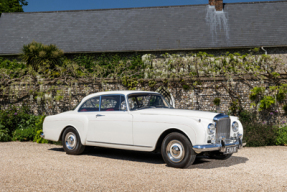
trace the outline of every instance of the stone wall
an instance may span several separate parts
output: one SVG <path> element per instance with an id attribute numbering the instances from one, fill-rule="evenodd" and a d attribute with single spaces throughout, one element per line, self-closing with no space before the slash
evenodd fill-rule
<path id="1" fill-rule="evenodd" d="M 13 104 L 20 105 L 24 102 L 31 106 L 35 114 L 40 114 L 44 113 L 48 115 L 55 114 L 72 109 L 80 102 L 82 98 L 91 93 L 102 91 L 123 90 L 127 90 L 128 88 L 122 85 L 121 81 L 110 80 L 106 80 L 102 82 L 96 82 L 89 84 L 81 84 L 73 83 L 69 86 L 63 85 L 59 83 L 52 85 L 42 85 L 39 90 L 46 93 L 39 98 L 29 94 L 29 90 L 35 86 L 28 83 L 15 83 L 9 87 L 9 98 L 4 98 L 0 97 L 1 108 L 5 108 L 9 105 Z M 222 79 L 213 80 L 215 79 L 204 78 L 201 85 L 195 88 L 191 86 L 189 90 L 184 90 L 182 86 L 175 80 L 174 82 L 170 81 L 167 85 L 159 80 L 154 87 L 150 87 L 147 79 L 144 83 L 138 83 L 136 90 L 158 91 L 160 88 L 171 94 L 174 99 L 176 108 L 209 111 L 215 111 L 228 113 L 232 100 L 229 94 L 222 88 L 216 88 L 214 85 L 218 82 L 225 81 Z M 250 110 L 250 99 L 249 101 L 250 88 L 243 82 L 234 80 L 234 85 L 233 89 L 240 95 L 244 109 Z M 284 64 L 284 69 L 287 69 L 287 48 L 264 48 L 269 56 L 280 58 Z M 240 49 L 226 50 L 223 49 L 219 50 L 201 50 L 216 56 L 224 55 L 228 51 L 232 53 L 234 52 L 238 52 L 242 54 L 249 52 L 249 49 Z M 186 54 L 191 51 L 170 51 L 169 54 Z M 221 103 L 219 107 L 215 106 L 213 102 L 214 98 L 220 98 Z M 165 52 L 150 52 L 158 57 Z M 129 56 L 135 53 L 118 53 L 120 54 Z M 250 83 L 255 86 L 259 83 L 255 81 Z M 263 54 L 264 52 L 261 48 L 258 54 Z M 72 58 L 77 55 L 67 55 L 67 57 Z M 148 52 L 140 53 L 141 55 L 147 54 Z M 11 55 L 10 59 L 17 58 L 12 56 Z M 99 53 L 93 55 L 97 57 Z M 271 86 L 266 83 L 266 87 Z M 279 112 L 283 115 L 283 110 Z M 193 82 L 185 82 L 191 84 Z M 198 51 L 192 51 L 195 53 Z"/>
<path id="2" fill-rule="evenodd" d="M 5 108 L 12 104 L 17 105 L 21 105 L 24 103 L 28 104 L 33 110 L 35 114 L 40 114 L 44 113 L 47 115 L 55 114 L 73 109 L 82 99 L 84 97 L 92 93 L 103 91 L 126 90 L 128 89 L 120 82 L 113 80 L 105 80 L 105 83 L 101 82 L 98 82 L 90 84 L 79 84 L 75 83 L 69 86 L 59 84 L 51 85 L 42 85 L 39 90 L 45 93 L 42 97 L 36 97 L 32 95 L 29 95 L 29 90 L 35 86 L 28 83 L 14 84 L 10 88 L 10 97 L 5 99 L 1 98 L 0 100 L 1 108 Z M 216 88 L 214 85 L 214 81 L 218 82 L 223 80 L 217 79 L 217 80 L 205 78 L 202 84 L 196 88 L 191 88 L 185 91 L 177 81 L 170 82 L 166 86 L 162 81 L 158 81 L 154 87 L 149 86 L 148 81 L 137 84 L 136 90 L 149 91 L 158 91 L 160 92 L 164 91 L 170 93 L 174 99 L 175 103 L 175 108 L 208 111 L 213 111 L 229 113 L 230 109 L 229 108 L 232 100 L 228 93 L 222 88 Z M 249 101 L 250 88 L 245 83 L 235 80 L 233 89 L 240 95 L 244 109 L 250 110 L 250 99 Z M 221 102 L 219 107 L 215 106 L 213 102 L 215 98 L 220 98 Z M 256 87 L 257 82 L 249 82 Z M 283 110 L 279 112 L 283 114 Z"/>

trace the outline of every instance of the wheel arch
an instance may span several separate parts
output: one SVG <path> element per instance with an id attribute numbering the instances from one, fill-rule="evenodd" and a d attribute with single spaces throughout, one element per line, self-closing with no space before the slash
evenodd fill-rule
<path id="1" fill-rule="evenodd" d="M 171 128 L 167 130 L 166 130 L 162 133 L 157 141 L 155 148 L 154 152 L 155 151 L 156 152 L 160 152 L 161 146 L 162 143 L 164 138 L 169 134 L 173 132 L 175 132 L 183 134 L 190 142 L 192 144 L 191 140 L 190 139 L 186 133 L 181 130 L 180 130 L 176 128 Z"/>
<path id="2" fill-rule="evenodd" d="M 58 141 L 62 141 L 62 137 L 64 132 L 67 128 L 74 128 L 78 133 L 80 137 L 81 137 L 79 132 L 77 128 L 75 126 L 69 125 L 63 128 L 59 137 Z"/>

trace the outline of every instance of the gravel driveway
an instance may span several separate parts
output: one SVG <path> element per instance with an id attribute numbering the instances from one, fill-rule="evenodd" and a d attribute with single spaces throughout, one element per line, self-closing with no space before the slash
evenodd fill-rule
<path id="1" fill-rule="evenodd" d="M 38 144 L 30 142 L 23 143 L 17 142 L 10 142 L 8 143 L 0 143 L 0 191 L 114 191 L 264 191 L 287 191 L 287 147 L 275 147 L 244 148 L 234 155 L 229 159 L 224 161 L 201 158 L 196 159 L 195 164 L 186 169 L 178 169 L 167 167 L 159 154 L 118 150 L 113 149 L 95 148 L 84 154 L 79 156 L 66 155 L 61 146 L 46 144 Z"/>

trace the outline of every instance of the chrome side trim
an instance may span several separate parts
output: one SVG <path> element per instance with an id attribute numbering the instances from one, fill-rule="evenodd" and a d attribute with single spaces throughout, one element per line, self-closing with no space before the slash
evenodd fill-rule
<path id="1" fill-rule="evenodd" d="M 92 141 L 88 141 L 87 139 L 87 142 L 89 142 L 103 144 L 118 145 L 128 146 L 139 147 L 152 148 L 152 146 L 148 146 L 134 145 L 126 144 L 112 143 L 104 142 Z"/>

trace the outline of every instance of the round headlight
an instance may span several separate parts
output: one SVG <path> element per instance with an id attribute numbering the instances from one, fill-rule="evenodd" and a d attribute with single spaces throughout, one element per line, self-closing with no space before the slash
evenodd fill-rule
<path id="1" fill-rule="evenodd" d="M 239 126 L 238 122 L 234 121 L 232 124 L 232 128 L 234 132 L 238 132 L 239 128 Z"/>
<path id="2" fill-rule="evenodd" d="M 215 133 L 215 125 L 212 123 L 211 122 L 208 126 L 208 134 L 212 135 L 213 134 Z"/>

